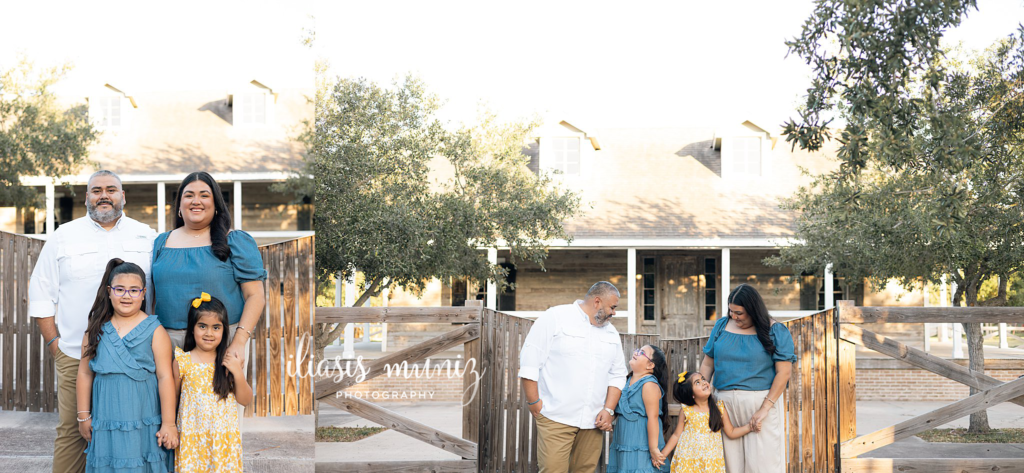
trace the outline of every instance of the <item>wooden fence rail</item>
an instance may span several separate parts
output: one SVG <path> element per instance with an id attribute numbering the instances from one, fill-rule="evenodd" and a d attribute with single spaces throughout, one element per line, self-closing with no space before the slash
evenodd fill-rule
<path id="1" fill-rule="evenodd" d="M 312 357 L 311 334 L 315 287 L 313 236 L 259 247 L 269 277 L 265 284 L 267 303 L 264 316 L 255 330 L 248 361 L 248 377 L 253 386 L 254 400 L 245 410 L 245 416 L 268 416 L 306 414 L 312 413 L 312 382 L 308 372 Z M 38 239 L 0 231 L 0 358 L 0 406 L 5 410 L 54 412 L 57 406 L 56 397 L 54 364 L 46 349 L 37 325 L 28 315 L 28 282 L 44 242 Z"/>

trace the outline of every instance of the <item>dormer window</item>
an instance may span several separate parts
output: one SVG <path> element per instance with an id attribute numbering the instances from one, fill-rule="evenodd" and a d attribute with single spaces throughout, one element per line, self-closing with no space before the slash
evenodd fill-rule
<path id="1" fill-rule="evenodd" d="M 737 175 L 758 176 L 762 176 L 762 145 L 760 137 L 735 137 L 733 140 L 733 149 L 732 153 L 733 163 L 733 170 Z"/>
<path id="2" fill-rule="evenodd" d="M 240 119 L 240 124 L 247 125 L 261 125 L 266 123 L 266 94 L 260 93 L 246 93 L 240 95 L 235 105 L 236 114 L 236 119 Z"/>
<path id="3" fill-rule="evenodd" d="M 95 125 L 99 127 L 121 127 L 121 97 L 98 97 L 93 99 L 95 102 L 90 109 L 90 117 Z"/>
<path id="4" fill-rule="evenodd" d="M 553 138 L 552 141 L 553 158 L 551 168 L 560 171 L 563 175 L 572 176 L 580 176 L 580 140 L 574 137 L 572 138 Z"/>

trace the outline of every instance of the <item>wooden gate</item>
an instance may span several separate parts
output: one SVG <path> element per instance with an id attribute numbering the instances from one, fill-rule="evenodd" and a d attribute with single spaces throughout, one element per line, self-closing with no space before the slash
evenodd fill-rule
<path id="1" fill-rule="evenodd" d="M 312 413 L 312 378 L 307 375 L 312 358 L 311 321 L 314 299 L 314 249 L 313 236 L 292 240 L 259 247 L 268 276 L 265 284 L 267 303 L 264 316 L 255 330 L 248 365 L 248 379 L 253 384 L 254 400 L 245 410 L 245 416 L 271 416 Z M 54 364 L 46 349 L 37 325 L 28 315 L 28 282 L 44 241 L 22 235 L 0 232 L 0 355 L 3 361 L 0 365 L 0 405 L 4 410 L 55 412 L 57 408 Z"/>
<path id="2" fill-rule="evenodd" d="M 450 323 L 458 325 L 455 329 L 442 335 L 371 361 L 364 367 L 367 373 L 366 377 L 347 376 L 340 379 L 328 378 L 318 379 L 315 384 L 314 398 L 413 438 L 462 457 L 462 460 L 430 461 L 390 461 L 374 462 L 360 461 L 356 458 L 349 462 L 317 463 L 317 472 L 416 471 L 477 472 L 478 451 L 476 421 L 484 422 L 479 395 L 463 409 L 463 438 L 454 436 L 401 415 L 355 396 L 344 396 L 344 389 L 386 373 L 386 366 L 417 363 L 457 345 L 465 345 L 465 359 L 479 359 L 482 307 L 413 307 L 367 308 L 321 307 L 316 309 L 316 323 Z M 473 380 L 467 375 L 463 381 L 468 384 Z"/>
<path id="3" fill-rule="evenodd" d="M 980 392 L 941 408 L 886 428 L 854 438 L 845 436 L 841 445 L 841 464 L 843 473 L 925 471 L 930 473 L 961 472 L 1024 471 L 1024 458 L 921 458 L 899 459 L 871 458 L 861 459 L 855 457 L 1002 402 L 1010 402 L 1024 406 L 1024 378 L 1005 383 L 979 372 L 924 352 L 857 326 L 866 323 L 1024 323 L 1024 308 L 1014 307 L 991 308 L 987 307 L 855 307 L 852 301 L 840 301 L 838 307 L 842 340 L 857 344 L 976 389 Z M 843 408 L 856 403 L 843 397 Z"/>

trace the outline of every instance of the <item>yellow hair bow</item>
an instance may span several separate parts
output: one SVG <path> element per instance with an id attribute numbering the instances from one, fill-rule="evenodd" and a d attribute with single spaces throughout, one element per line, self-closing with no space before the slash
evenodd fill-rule
<path id="1" fill-rule="evenodd" d="M 684 371 L 678 374 L 678 383 L 683 383 L 686 375 L 688 374 L 688 371 Z"/>
<path id="2" fill-rule="evenodd" d="M 202 292 L 200 297 L 196 298 L 192 301 L 192 308 L 198 308 L 202 302 L 208 302 L 211 300 L 211 296 L 208 293 Z"/>

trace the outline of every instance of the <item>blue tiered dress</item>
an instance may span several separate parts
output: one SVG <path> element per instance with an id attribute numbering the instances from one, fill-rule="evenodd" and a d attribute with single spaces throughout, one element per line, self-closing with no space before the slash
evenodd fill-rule
<path id="1" fill-rule="evenodd" d="M 156 434 L 161 426 L 161 414 L 156 367 L 152 347 L 152 337 L 160 322 L 155 315 L 150 315 L 121 339 L 110 321 L 104 324 L 95 355 L 88 364 L 95 374 L 92 389 L 92 438 L 86 450 L 86 472 L 149 473 L 166 473 L 173 468 L 173 452 L 158 446 Z"/>
<path id="2" fill-rule="evenodd" d="M 669 465 L 667 461 L 659 470 L 653 466 L 650 455 L 647 428 L 647 414 L 642 397 L 643 384 L 653 383 L 662 389 L 653 375 L 646 375 L 630 386 L 628 379 L 615 410 L 617 418 L 613 431 L 613 437 L 609 452 L 607 473 L 669 473 Z M 658 422 L 658 448 L 663 449 L 665 445 L 663 426 L 659 417 Z M 659 416 L 661 415 L 659 399 Z M 662 390 L 662 396 L 666 395 Z"/>

